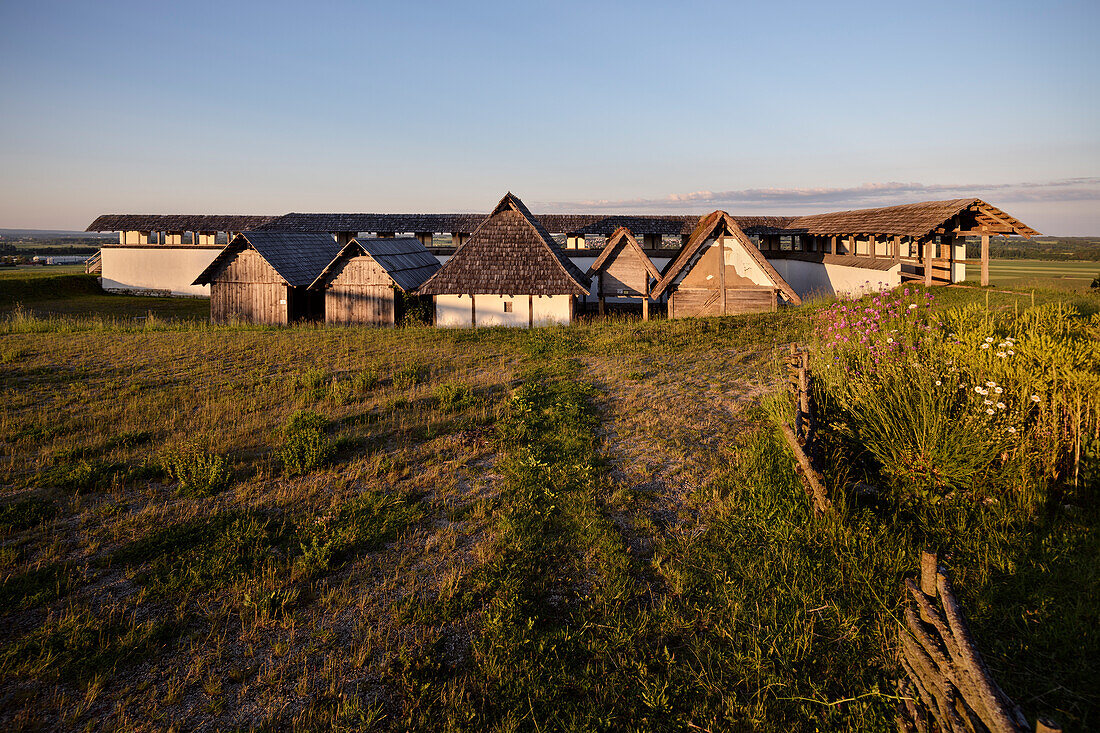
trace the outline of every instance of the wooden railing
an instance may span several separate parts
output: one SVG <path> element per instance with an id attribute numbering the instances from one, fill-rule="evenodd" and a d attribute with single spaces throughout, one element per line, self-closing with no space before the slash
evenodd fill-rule
<path id="1" fill-rule="evenodd" d="M 955 594 L 949 572 L 938 564 L 936 554 L 925 550 L 922 554 L 919 584 L 911 578 L 905 580 L 905 586 L 913 600 L 904 610 L 904 621 L 899 630 L 899 659 L 904 675 L 897 684 L 901 701 L 898 706 L 897 723 L 899 731 L 917 733 L 966 731 L 970 733 L 1030 733 L 1032 729 L 1020 709 L 997 685 L 974 642 Z M 1038 719 L 1035 733 L 1059 733 L 1062 729 L 1050 720 Z"/>

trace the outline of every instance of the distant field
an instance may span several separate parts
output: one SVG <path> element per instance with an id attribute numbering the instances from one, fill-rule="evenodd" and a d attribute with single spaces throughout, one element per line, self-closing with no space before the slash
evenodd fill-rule
<path id="1" fill-rule="evenodd" d="M 12 268 L 0 268 L 0 281 L 7 280 L 25 280 L 29 278 L 40 278 L 84 273 L 84 265 L 64 265 L 42 266 L 36 265 L 20 266 Z"/>
<path id="2" fill-rule="evenodd" d="M 1071 289 L 1088 288 L 1093 280 L 1100 274 L 1100 262 L 1092 261 L 997 260 L 990 260 L 990 277 L 992 285 L 1022 287 L 1051 287 L 1061 289 Z M 980 271 L 980 266 L 968 266 L 968 279 L 977 281 Z"/>

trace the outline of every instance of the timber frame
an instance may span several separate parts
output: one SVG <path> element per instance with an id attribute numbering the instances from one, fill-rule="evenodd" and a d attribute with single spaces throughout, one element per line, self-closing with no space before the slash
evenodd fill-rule
<path id="1" fill-rule="evenodd" d="M 651 281 L 655 282 L 660 279 L 660 272 L 627 227 L 620 227 L 611 235 L 599 256 L 590 267 L 587 274 L 596 279 L 599 315 L 604 315 L 606 311 L 606 298 L 609 294 L 614 297 L 637 298 L 641 300 L 643 320 L 649 320 Z"/>

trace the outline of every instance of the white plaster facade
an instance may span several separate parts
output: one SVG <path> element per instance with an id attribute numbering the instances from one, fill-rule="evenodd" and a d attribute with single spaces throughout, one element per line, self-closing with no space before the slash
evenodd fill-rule
<path id="1" fill-rule="evenodd" d="M 492 326 L 519 327 L 555 325 L 568 325 L 571 318 L 571 295 L 542 296 L 478 294 L 473 296 L 463 295 L 439 295 L 435 297 L 436 326 L 443 327 L 487 327 Z"/>
<path id="2" fill-rule="evenodd" d="M 175 247 L 164 245 L 142 247 L 106 246 L 101 248 L 101 285 L 107 291 L 180 296 L 210 296 L 209 286 L 199 286 L 191 284 L 224 247 L 179 246 Z"/>
<path id="3" fill-rule="evenodd" d="M 883 270 L 782 258 L 768 260 L 776 270 L 799 296 L 804 299 L 814 295 L 844 295 L 855 296 L 896 287 L 901 284 L 901 263 L 895 263 L 888 270 Z"/>

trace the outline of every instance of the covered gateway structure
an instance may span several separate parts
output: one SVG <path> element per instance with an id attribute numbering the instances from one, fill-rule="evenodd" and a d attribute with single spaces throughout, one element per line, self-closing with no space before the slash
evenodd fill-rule
<path id="1" fill-rule="evenodd" d="M 871 260 L 889 260 L 899 264 L 902 277 L 922 280 L 928 285 L 966 280 L 966 264 L 981 264 L 981 284 L 988 286 L 989 240 L 992 235 L 1018 235 L 1028 238 L 1040 234 L 1002 210 L 975 197 L 792 217 L 767 231 L 762 237 L 762 247 L 767 257 L 778 259 L 790 258 L 824 262 L 826 256 Z M 964 237 L 981 237 L 980 261 L 967 261 Z"/>
<path id="2" fill-rule="evenodd" d="M 233 320 L 261 324 L 286 324 L 303 320 L 322 320 L 324 306 L 323 295 L 308 289 L 318 276 L 340 253 L 341 248 L 328 233 L 246 232 L 237 235 L 193 282 L 197 285 L 209 285 L 211 294 L 210 312 L 212 323 L 225 323 Z"/>
<path id="3" fill-rule="evenodd" d="M 435 297 L 436 326 L 529 326 L 570 323 L 574 317 L 575 298 L 587 295 L 592 282 L 559 248 L 545 228 L 516 196 L 509 192 L 448 261 L 417 292 Z"/>
<path id="4" fill-rule="evenodd" d="M 391 326 L 401 320 L 407 307 L 418 298 L 413 292 L 441 267 L 438 260 L 415 238 L 364 238 L 351 240 L 311 283 L 310 289 L 324 293 L 325 322 L 330 323 Z"/>

